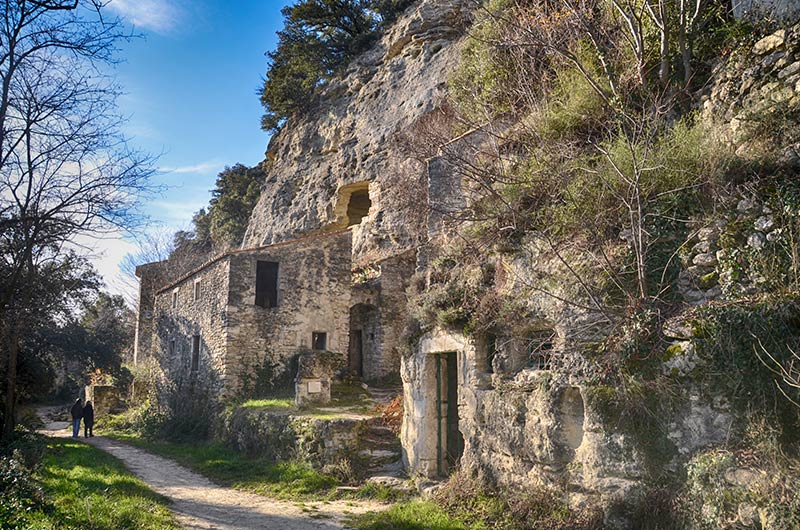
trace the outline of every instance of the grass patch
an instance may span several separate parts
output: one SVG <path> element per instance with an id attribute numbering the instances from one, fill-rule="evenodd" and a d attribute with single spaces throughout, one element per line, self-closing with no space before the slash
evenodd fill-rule
<path id="1" fill-rule="evenodd" d="M 104 452 L 82 443 L 64 439 L 50 441 L 41 471 L 35 477 L 40 481 L 49 504 L 45 509 L 30 514 L 28 528 L 43 529 L 80 528 L 100 530 L 133 529 L 179 529 L 166 506 L 167 500 L 151 490 L 127 471 L 120 461 Z"/>
<path id="2" fill-rule="evenodd" d="M 221 485 L 272 497 L 283 500 L 319 500 L 333 496 L 339 481 L 334 477 L 320 473 L 307 464 L 299 461 L 271 462 L 265 459 L 251 459 L 220 444 L 154 441 L 139 438 L 135 436 L 113 433 L 113 437 L 150 452 L 173 460 L 207 477 Z"/>
<path id="3" fill-rule="evenodd" d="M 360 385 L 352 384 L 333 383 L 331 390 L 331 403 L 324 406 L 312 406 L 300 408 L 296 406 L 293 398 L 277 398 L 255 399 L 248 400 L 238 405 L 239 408 L 254 410 L 263 410 L 271 412 L 291 414 L 299 416 L 305 416 L 323 420 L 336 419 L 351 414 L 369 414 L 374 411 L 375 407 L 368 394 Z"/>
<path id="4" fill-rule="evenodd" d="M 377 513 L 369 513 L 351 518 L 347 524 L 358 530 L 470 530 L 481 527 L 467 526 L 464 522 L 449 515 L 440 507 L 431 501 L 411 501 L 409 502 L 395 505 L 385 512 Z"/>
<path id="5" fill-rule="evenodd" d="M 296 408 L 293 399 L 289 398 L 275 398 L 271 399 L 256 399 L 245 401 L 239 407 L 247 409 L 268 409 L 283 412 L 295 412 Z"/>

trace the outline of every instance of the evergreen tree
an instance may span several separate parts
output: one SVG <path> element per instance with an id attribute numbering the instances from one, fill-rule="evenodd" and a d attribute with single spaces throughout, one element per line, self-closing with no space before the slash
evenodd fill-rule
<path id="1" fill-rule="evenodd" d="M 260 99 L 267 110 L 262 119 L 262 127 L 266 130 L 278 130 L 288 116 L 306 111 L 313 102 L 316 89 L 338 72 L 341 67 L 372 44 L 386 25 L 394 20 L 399 13 L 411 4 L 413 0 L 302 0 L 282 10 L 285 20 L 284 28 L 278 33 L 279 43 L 276 51 L 268 52 L 269 64 Z"/>

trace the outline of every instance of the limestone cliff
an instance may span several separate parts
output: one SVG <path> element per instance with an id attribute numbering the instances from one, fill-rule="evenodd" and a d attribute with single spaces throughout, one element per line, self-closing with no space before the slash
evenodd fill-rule
<path id="1" fill-rule="evenodd" d="M 328 227 L 346 225 L 347 193 L 339 193 L 343 186 L 369 181 L 372 205 L 368 217 L 354 235 L 354 256 L 382 257 L 410 248 L 419 236 L 420 219 L 412 219 L 393 205 L 396 195 L 404 193 L 413 176 L 422 174 L 420 163 L 403 155 L 396 141 L 399 134 L 443 102 L 448 77 L 458 60 L 458 41 L 463 33 L 464 0 L 425 0 L 414 5 L 392 26 L 376 45 L 352 62 L 343 75 L 330 82 L 321 95 L 319 104 L 306 115 L 293 117 L 272 140 L 267 151 L 268 178 L 260 199 L 254 210 L 243 243 L 244 248 L 274 243 Z"/>

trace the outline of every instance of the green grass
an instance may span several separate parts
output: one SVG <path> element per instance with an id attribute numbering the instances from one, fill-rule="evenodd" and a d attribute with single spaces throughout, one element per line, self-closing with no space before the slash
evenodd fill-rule
<path id="1" fill-rule="evenodd" d="M 240 406 L 241 408 L 250 409 L 274 409 L 275 411 L 288 412 L 296 411 L 296 407 L 292 398 L 275 398 L 271 399 L 254 399 L 243 402 Z"/>
<path id="2" fill-rule="evenodd" d="M 395 505 L 385 512 L 366 514 L 352 517 L 347 523 L 357 530 L 468 530 L 473 527 L 468 526 L 463 522 L 449 515 L 440 507 L 430 501 L 412 501 Z"/>
<path id="3" fill-rule="evenodd" d="M 325 420 L 335 419 L 345 417 L 349 414 L 375 415 L 375 404 L 370 400 L 366 391 L 359 385 L 352 385 L 333 383 L 331 391 L 331 403 L 324 406 L 312 406 L 300 408 L 296 407 L 293 398 L 273 398 L 248 400 L 238 405 L 239 408 L 263 410 L 271 412 L 290 414 Z"/>
<path id="4" fill-rule="evenodd" d="M 134 436 L 115 433 L 110 436 L 123 441 L 147 451 L 173 460 L 201 474 L 222 485 L 284 500 L 317 500 L 332 497 L 339 482 L 333 477 L 319 473 L 309 465 L 298 461 L 280 462 L 276 463 L 261 459 L 252 459 L 218 444 L 154 441 L 139 438 Z"/>
<path id="5" fill-rule="evenodd" d="M 48 508 L 31 514 L 27 528 L 41 530 L 76 528 L 97 530 L 138 529 L 178 529 L 166 505 L 167 500 L 153 492 L 143 483 L 128 472 L 120 461 L 104 452 L 82 443 L 66 439 L 54 439 L 49 444 L 42 468 L 36 477 L 41 483 L 49 503 Z"/>

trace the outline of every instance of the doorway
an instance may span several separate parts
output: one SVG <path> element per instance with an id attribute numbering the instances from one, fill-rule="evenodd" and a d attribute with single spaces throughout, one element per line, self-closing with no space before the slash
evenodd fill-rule
<path id="1" fill-rule="evenodd" d="M 464 440 L 459 428 L 458 391 L 458 375 L 457 352 L 447 352 L 435 355 L 436 381 L 437 440 L 437 471 L 440 476 L 448 476 L 456 467 L 464 451 Z"/>
<path id="2" fill-rule="evenodd" d="M 383 360 L 380 355 L 381 333 L 381 326 L 380 313 L 377 307 L 367 304 L 356 304 L 350 308 L 348 358 L 348 368 L 366 381 L 370 381 L 378 378 L 383 375 Z"/>
<path id="3" fill-rule="evenodd" d="M 349 369 L 359 377 L 363 377 L 363 329 L 350 329 L 349 346 Z"/>

